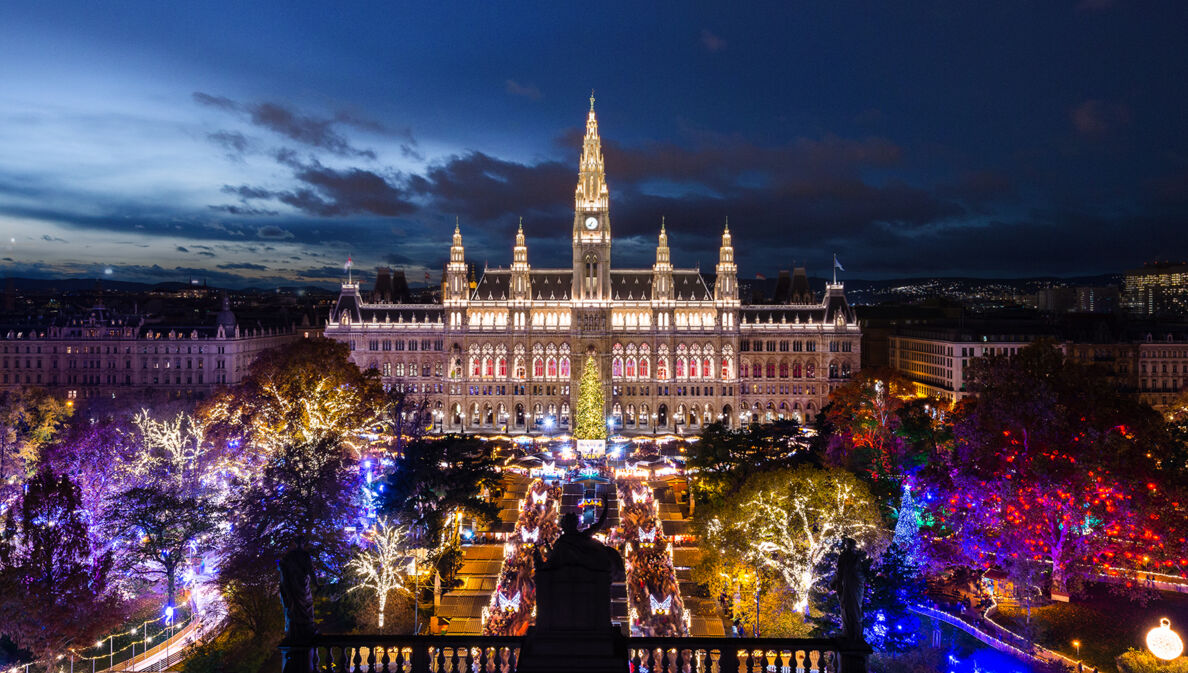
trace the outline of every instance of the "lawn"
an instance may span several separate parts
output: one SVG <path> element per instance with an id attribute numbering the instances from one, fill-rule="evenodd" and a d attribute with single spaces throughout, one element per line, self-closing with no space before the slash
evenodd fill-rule
<path id="1" fill-rule="evenodd" d="M 1173 629 L 1188 637 L 1188 595 L 1161 593 L 1145 605 L 1114 595 L 1105 585 L 1094 585 L 1086 596 L 1075 597 L 1071 603 L 1056 603 L 1031 610 L 1035 642 L 1074 659 L 1078 657 L 1073 640 L 1081 641 L 1080 655 L 1087 665 L 1108 671 L 1116 671 L 1115 658 L 1130 648 L 1145 649 L 1145 633 L 1159 624 L 1160 617 L 1170 618 Z M 1020 607 L 1000 608 L 998 622 L 1018 633 L 1025 633 L 1026 611 Z"/>

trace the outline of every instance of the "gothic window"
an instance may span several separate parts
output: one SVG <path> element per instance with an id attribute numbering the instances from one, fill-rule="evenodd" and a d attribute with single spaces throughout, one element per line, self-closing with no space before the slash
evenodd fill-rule
<path id="1" fill-rule="evenodd" d="M 750 375 L 750 364 L 744 360 L 740 365 L 740 378 L 748 378 Z"/>
<path id="2" fill-rule="evenodd" d="M 630 357 L 626 360 L 625 367 L 625 374 L 628 379 L 632 379 L 636 378 L 636 361 L 634 357 Z"/>
<path id="3" fill-rule="evenodd" d="M 668 380 L 668 359 L 664 355 L 657 358 L 656 373 L 656 380 Z"/>
<path id="4" fill-rule="evenodd" d="M 649 375 L 649 360 L 647 356 L 641 356 L 638 363 L 638 377 L 647 379 Z"/>
<path id="5" fill-rule="evenodd" d="M 524 359 L 522 355 L 516 355 L 514 362 L 514 379 L 521 380 L 526 378 L 526 369 Z"/>
<path id="6" fill-rule="evenodd" d="M 533 373 L 533 377 L 537 379 L 543 379 L 545 371 L 544 366 L 544 360 L 540 357 L 534 358 Z"/>
<path id="7" fill-rule="evenodd" d="M 802 365 L 799 361 L 793 364 L 792 373 L 792 378 L 802 378 L 803 373 L 802 369 Z"/>
<path id="8" fill-rule="evenodd" d="M 810 379 L 815 378 L 815 363 L 810 362 L 805 365 L 805 377 Z"/>
<path id="9" fill-rule="evenodd" d="M 780 378 L 788 378 L 789 374 L 789 364 L 785 361 L 781 361 L 779 365 L 779 374 Z"/>
<path id="10" fill-rule="evenodd" d="M 484 358 L 484 368 L 485 376 L 489 378 L 494 377 L 495 373 L 494 367 L 494 363 L 493 359 L 489 356 Z"/>
<path id="11" fill-rule="evenodd" d="M 683 379 L 686 375 L 685 370 L 686 364 L 686 360 L 683 356 L 679 356 L 676 360 L 676 367 L 675 374 L 677 379 Z"/>
<path id="12" fill-rule="evenodd" d="M 766 378 L 775 378 L 776 374 L 776 366 L 774 362 L 769 361 L 766 365 Z"/>
<path id="13" fill-rule="evenodd" d="M 570 378 L 570 359 L 567 355 L 560 357 L 560 375 L 562 379 L 566 379 Z M 568 348 L 563 346 L 563 352 L 568 352 Z"/>
<path id="14" fill-rule="evenodd" d="M 723 357 L 721 360 L 721 380 L 729 380 L 731 377 L 731 357 Z"/>
<path id="15" fill-rule="evenodd" d="M 622 358 L 618 356 L 615 356 L 612 361 L 612 378 L 621 378 L 623 375 L 623 365 Z"/>
<path id="16" fill-rule="evenodd" d="M 498 359 L 498 365 L 497 376 L 500 378 L 507 378 L 507 360 L 505 356 L 500 356 Z"/>
<path id="17" fill-rule="evenodd" d="M 829 365 L 829 378 L 838 378 L 838 364 L 835 362 L 831 362 Z"/>
<path id="18" fill-rule="evenodd" d="M 547 363 L 547 377 L 551 379 L 557 378 L 557 360 L 553 357 L 549 357 Z"/>
<path id="19" fill-rule="evenodd" d="M 849 362 L 841 364 L 841 378 L 849 378 L 851 375 L 851 366 Z"/>
<path id="20" fill-rule="evenodd" d="M 481 364 L 480 359 L 476 356 L 471 356 L 471 376 L 476 378 L 481 376 Z"/>
<path id="21" fill-rule="evenodd" d="M 712 377 L 713 359 L 710 357 L 705 357 L 702 363 L 702 377 L 707 379 Z"/>

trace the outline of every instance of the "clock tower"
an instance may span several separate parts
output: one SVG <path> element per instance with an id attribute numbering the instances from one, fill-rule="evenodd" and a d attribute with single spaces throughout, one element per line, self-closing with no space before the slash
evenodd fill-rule
<path id="1" fill-rule="evenodd" d="M 579 167 L 579 177 L 575 194 L 575 217 L 573 231 L 573 299 L 581 301 L 611 301 L 610 278 L 610 263 L 611 243 L 608 190 L 605 179 L 605 171 L 592 93 Z"/>

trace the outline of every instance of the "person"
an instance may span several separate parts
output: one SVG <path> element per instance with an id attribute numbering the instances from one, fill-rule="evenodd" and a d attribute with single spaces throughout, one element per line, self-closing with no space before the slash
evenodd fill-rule
<path id="1" fill-rule="evenodd" d="M 304 535 L 298 535 L 293 548 L 277 561 L 278 569 L 280 573 L 280 589 L 282 604 L 286 622 L 285 633 L 286 638 L 311 636 L 317 634 L 314 624 L 313 592 L 320 588 L 314 570 L 312 558 L 308 550 Z"/>

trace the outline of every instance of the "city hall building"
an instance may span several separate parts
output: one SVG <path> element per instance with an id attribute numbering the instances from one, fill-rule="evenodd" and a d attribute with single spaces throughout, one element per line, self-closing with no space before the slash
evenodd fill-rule
<path id="1" fill-rule="evenodd" d="M 325 336 L 348 343 L 357 366 L 378 370 L 385 383 L 426 398 L 432 410 L 439 431 L 531 433 L 564 433 L 570 429 L 580 375 L 587 358 L 597 358 L 605 391 L 606 416 L 614 431 L 626 434 L 696 433 L 705 425 L 719 420 L 732 426 L 783 419 L 811 420 L 826 403 L 831 390 L 845 382 L 860 366 L 860 330 L 840 283 L 827 284 L 823 298 L 814 296 L 805 283 L 779 303 L 741 302 L 730 227 L 724 227 L 714 275 L 672 266 L 665 224 L 661 222 L 653 267 L 623 270 L 612 266 L 612 219 L 598 126 L 591 98 L 578 174 L 572 230 L 572 268 L 533 268 L 522 227 L 516 236 L 510 269 L 485 269 L 475 281 L 469 277 L 461 231 L 456 225 L 438 303 L 405 303 L 381 291 L 364 297 L 356 283 L 345 283 L 325 328 Z"/>

